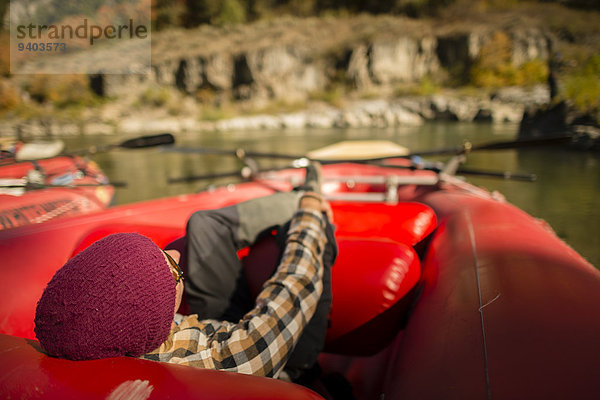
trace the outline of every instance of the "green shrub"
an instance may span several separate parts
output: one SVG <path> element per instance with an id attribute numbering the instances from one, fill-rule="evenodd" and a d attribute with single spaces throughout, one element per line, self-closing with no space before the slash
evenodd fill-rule
<path id="1" fill-rule="evenodd" d="M 216 121 L 229 118 L 236 114 L 232 112 L 224 107 L 207 106 L 203 106 L 201 109 L 199 119 L 205 121 Z"/>
<path id="2" fill-rule="evenodd" d="M 438 93 L 441 89 L 441 87 L 438 80 L 430 76 L 426 76 L 421 78 L 418 83 L 404 83 L 398 84 L 395 88 L 393 93 L 395 97 L 412 96 L 429 96 Z M 380 96 L 376 92 L 375 97 Z"/>
<path id="3" fill-rule="evenodd" d="M 40 103 L 50 103 L 58 108 L 79 107 L 85 107 L 99 104 L 99 99 L 91 90 L 89 84 L 89 79 L 84 75 L 35 75 L 26 85 L 26 90 L 34 100 Z"/>
<path id="4" fill-rule="evenodd" d="M 213 22 L 214 19 L 219 11 L 220 5 L 220 1 L 216 0 L 184 0 L 185 6 L 185 11 L 183 17 L 185 27 L 192 27 Z"/>
<path id="5" fill-rule="evenodd" d="M 184 22 L 187 27 L 192 27 L 204 24 L 218 24 L 222 25 L 244 23 L 247 19 L 247 11 L 245 3 L 239 0 L 226 0 L 222 1 L 214 0 L 185 0 L 185 10 L 183 13 L 183 18 Z"/>
<path id="6" fill-rule="evenodd" d="M 289 0 L 289 7 L 292 15 L 303 17 L 311 16 L 316 14 L 317 10 L 317 6 L 318 0 Z"/>
<path id="7" fill-rule="evenodd" d="M 425 76 L 420 80 L 419 85 L 419 94 L 424 95 L 432 95 L 440 91 L 440 87 L 433 78 L 429 76 Z"/>
<path id="8" fill-rule="evenodd" d="M 503 32 L 497 32 L 492 36 L 491 40 L 482 47 L 479 57 L 472 67 L 470 73 L 470 79 L 472 84 L 478 87 L 483 87 L 494 88 L 513 85 L 524 86 L 545 82 L 548 76 L 548 67 L 546 61 L 538 59 L 528 61 L 519 66 L 515 66 L 512 62 L 513 45 L 511 39 Z"/>
<path id="9" fill-rule="evenodd" d="M 536 59 L 538 60 L 532 60 L 525 63 L 518 69 L 518 74 L 520 81 L 519 85 L 528 85 L 538 83 L 543 83 L 547 81 L 549 72 L 548 63 L 542 60 Z"/>
<path id="10" fill-rule="evenodd" d="M 224 0 L 218 13 L 216 17 L 216 22 L 221 25 L 227 25 L 244 23 L 246 20 L 246 10 L 244 6 L 237 0 Z"/>
<path id="11" fill-rule="evenodd" d="M 0 32 L 0 76 L 9 76 L 10 68 L 10 41 L 9 36 L 7 32 Z"/>
<path id="12" fill-rule="evenodd" d="M 152 9 L 152 15 L 153 29 L 160 30 L 173 26 L 181 26 L 183 17 L 185 10 L 183 5 L 179 2 L 175 2 L 168 0 L 156 0 Z"/>
<path id="13" fill-rule="evenodd" d="M 273 115 L 285 113 L 290 113 L 300 111 L 306 109 L 306 101 L 301 101 L 274 100 L 276 101 L 271 101 L 259 107 L 251 107 L 242 111 L 243 114 L 248 115 L 253 115 L 268 114 Z"/>
<path id="14" fill-rule="evenodd" d="M 320 91 L 316 91 L 309 93 L 309 100 L 322 101 L 336 107 L 342 106 L 343 97 L 345 93 L 343 86 L 339 84 L 334 85 L 330 85 L 327 89 Z"/>
<path id="15" fill-rule="evenodd" d="M 194 97 L 197 102 L 207 105 L 215 103 L 215 101 L 217 98 L 217 94 L 215 90 L 213 88 L 209 87 L 204 87 L 197 89 L 194 93 Z"/>
<path id="16" fill-rule="evenodd" d="M 0 112 L 15 109 L 21 102 L 21 100 L 18 91 L 9 81 L 5 79 L 0 79 Z"/>
<path id="17" fill-rule="evenodd" d="M 150 86 L 141 93 L 139 97 L 139 104 L 143 106 L 160 107 L 167 105 L 171 98 L 171 94 L 168 88 L 160 87 Z"/>
<path id="18" fill-rule="evenodd" d="M 490 41 L 484 44 L 481 49 L 478 59 L 471 69 L 471 81 L 475 86 L 484 87 L 494 87 L 506 85 L 506 82 L 514 78 L 515 71 L 511 63 L 512 43 L 509 37 L 504 32 L 498 31 L 493 34 Z"/>
<path id="19" fill-rule="evenodd" d="M 582 65 L 578 68 L 574 69 L 567 74 L 564 79 L 564 96 L 573 102 L 575 106 L 584 111 L 600 111 L 600 55 L 594 54 Z"/>

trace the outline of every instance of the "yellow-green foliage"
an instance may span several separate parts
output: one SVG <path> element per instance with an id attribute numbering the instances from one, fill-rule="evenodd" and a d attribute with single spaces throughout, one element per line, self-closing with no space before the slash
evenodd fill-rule
<path id="1" fill-rule="evenodd" d="M 436 82 L 436 81 L 429 76 L 426 76 L 420 80 L 419 87 L 419 92 L 424 95 L 431 95 L 437 93 L 440 89 L 439 85 Z"/>
<path id="2" fill-rule="evenodd" d="M 139 104 L 145 106 L 158 107 L 162 107 L 166 105 L 171 99 L 171 94 L 168 88 L 162 87 L 157 87 L 151 86 L 146 89 L 140 94 L 139 99 Z"/>
<path id="3" fill-rule="evenodd" d="M 6 79 L 0 79 L 0 112 L 15 109 L 21 102 L 19 94 L 16 88 Z"/>
<path id="4" fill-rule="evenodd" d="M 209 105 L 214 103 L 217 99 L 217 94 L 215 90 L 209 87 L 198 88 L 194 93 L 194 97 L 198 103 Z"/>
<path id="5" fill-rule="evenodd" d="M 242 113 L 246 115 L 274 114 L 289 113 L 300 111 L 306 108 L 306 101 L 295 101 L 277 100 L 275 101 L 271 101 L 266 104 L 259 107 L 252 107 L 242 110 Z"/>
<path id="6" fill-rule="evenodd" d="M 398 97 L 407 96 L 407 95 L 414 96 L 429 96 L 439 92 L 441 90 L 441 86 L 438 84 L 437 80 L 429 76 L 424 76 L 426 77 L 421 78 L 418 84 L 403 83 L 398 85 L 397 86 L 394 91 L 394 95 Z M 380 95 L 375 92 L 373 97 L 377 97 Z"/>
<path id="7" fill-rule="evenodd" d="M 514 73 L 514 69 L 511 64 L 512 43 L 509 37 L 503 32 L 495 32 L 490 41 L 482 47 L 478 60 L 473 67 L 471 71 L 471 80 L 476 86 L 487 87 L 503 86 L 506 81 L 511 79 Z"/>
<path id="8" fill-rule="evenodd" d="M 513 45 L 511 39 L 503 32 L 495 32 L 490 41 L 483 45 L 478 59 L 471 70 L 471 81 L 475 86 L 482 87 L 497 87 L 517 85 L 521 86 L 544 82 L 547 78 L 548 74 L 548 70 L 547 63 L 542 60 L 532 60 L 525 63 L 518 67 L 512 64 L 512 57 Z"/>
<path id="9" fill-rule="evenodd" d="M 36 75 L 31 78 L 26 86 L 26 90 L 32 98 L 40 103 L 50 103 L 59 108 L 76 107 L 84 107 L 96 105 L 99 101 L 96 95 L 90 90 L 88 78 L 84 75 Z"/>
<path id="10" fill-rule="evenodd" d="M 594 54 L 580 67 L 572 71 L 565 77 L 564 90 L 564 95 L 569 99 L 579 108 L 585 111 L 600 111 L 600 55 Z"/>
<path id="11" fill-rule="evenodd" d="M 236 113 L 234 113 L 226 107 L 218 106 L 220 107 L 210 106 L 202 106 L 200 112 L 199 119 L 205 121 L 216 121 L 224 119 L 231 118 Z"/>
<path id="12" fill-rule="evenodd" d="M 143 107 L 160 108 L 166 110 L 168 114 L 174 116 L 182 114 L 184 110 L 184 98 L 182 94 L 176 90 L 168 87 L 151 85 L 147 87 L 139 94 L 133 105 L 135 107 Z"/>
<path id="13" fill-rule="evenodd" d="M 518 85 L 525 85 L 544 82 L 548 79 L 548 75 L 549 71 L 547 62 L 537 59 L 536 60 L 532 60 L 525 63 L 519 68 L 517 69 Z"/>
<path id="14" fill-rule="evenodd" d="M 236 0 L 223 0 L 220 11 L 216 17 L 216 22 L 221 25 L 234 24 L 238 24 L 246 22 L 246 10 L 243 4 Z"/>
<path id="15" fill-rule="evenodd" d="M 0 32 L 0 76 L 8 76 L 10 68 L 10 51 L 9 42 L 10 44 L 9 36 L 7 32 Z"/>
<path id="16" fill-rule="evenodd" d="M 341 106 L 342 100 L 345 93 L 344 89 L 341 84 L 332 84 L 327 89 L 320 91 L 316 91 L 309 93 L 309 100 L 322 101 L 336 107 Z"/>
<path id="17" fill-rule="evenodd" d="M 177 2 L 169 0 L 154 0 L 152 7 L 152 17 L 153 29 L 160 30 L 173 26 L 181 26 L 184 12 L 185 10 L 184 6 L 181 2 Z"/>

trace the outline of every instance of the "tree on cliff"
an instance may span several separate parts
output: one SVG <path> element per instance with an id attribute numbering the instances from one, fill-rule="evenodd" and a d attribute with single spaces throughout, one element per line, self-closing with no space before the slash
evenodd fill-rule
<path id="1" fill-rule="evenodd" d="M 241 23 L 246 22 L 246 18 L 247 10 L 243 3 L 238 0 L 185 0 L 185 8 L 184 25 L 187 27 L 194 27 L 203 24 L 220 24 Z"/>

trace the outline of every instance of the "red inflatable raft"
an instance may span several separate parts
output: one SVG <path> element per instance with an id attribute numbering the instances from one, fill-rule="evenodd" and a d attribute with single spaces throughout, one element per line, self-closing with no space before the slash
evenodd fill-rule
<path id="1" fill-rule="evenodd" d="M 0 163 L 0 229 L 7 229 L 100 210 L 106 208 L 112 200 L 114 193 L 114 188 L 108 184 L 108 179 L 94 162 L 87 161 L 77 156 L 68 156 L 23 162 L 7 161 Z"/>
<path id="2" fill-rule="evenodd" d="M 333 270 L 333 305 L 325 352 L 319 357 L 324 377 L 342 376 L 356 399 L 432 399 L 597 398 L 600 394 L 598 359 L 600 352 L 600 272 L 558 238 L 545 224 L 491 194 L 450 176 L 430 172 L 346 163 L 324 166 L 324 193 L 331 198 L 340 252 Z M 94 241 L 112 232 L 140 232 L 163 246 L 183 235 L 186 220 L 195 210 L 220 207 L 287 189 L 302 176 L 302 171 L 288 170 L 261 176 L 259 181 L 220 188 L 196 194 L 116 207 L 99 212 L 0 232 L 1 279 L 0 289 L 0 398 L 123 398 L 308 399 L 321 397 L 305 388 L 273 379 L 223 373 L 123 357 L 93 361 L 76 362 L 47 357 L 33 336 L 33 317 L 37 300 L 54 272 L 70 257 Z M 247 274 L 258 285 L 261 279 L 259 266 L 273 260 L 267 243 L 261 242 L 250 248 L 244 262 Z"/>

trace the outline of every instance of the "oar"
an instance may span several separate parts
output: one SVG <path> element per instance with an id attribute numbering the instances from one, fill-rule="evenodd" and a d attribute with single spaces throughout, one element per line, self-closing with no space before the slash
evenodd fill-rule
<path id="1" fill-rule="evenodd" d="M 27 190 L 35 190 L 51 188 L 66 188 L 89 187 L 100 187 L 105 186 L 122 187 L 126 187 L 128 184 L 125 182 L 110 182 L 108 183 L 100 183 L 78 184 L 50 184 L 28 183 L 18 183 L 4 184 L 0 183 L 0 189 L 23 188 Z"/>
<path id="2" fill-rule="evenodd" d="M 350 160 L 349 154 L 353 153 L 352 161 L 370 161 L 403 156 L 409 152 L 404 147 L 402 152 L 390 152 L 389 147 L 398 148 L 401 147 L 392 142 L 377 141 L 375 148 L 368 145 L 375 141 L 347 141 L 337 143 L 322 149 L 310 152 L 307 155 L 252 151 L 239 148 L 237 149 L 223 149 L 199 147 L 194 148 L 188 147 L 172 147 L 164 150 L 168 152 L 175 152 L 187 154 L 222 155 L 234 156 L 242 160 L 245 158 L 262 158 L 288 160 L 292 161 L 305 159 L 320 162 L 324 164 L 329 163 L 338 163 Z M 382 154 L 383 152 L 387 156 L 374 158 L 372 154 Z M 370 147 L 371 152 L 364 152 L 365 147 Z"/>
<path id="3" fill-rule="evenodd" d="M 415 156 L 441 155 L 450 154 L 465 154 L 473 151 L 492 150 L 499 150 L 556 145 L 569 143 L 572 139 L 572 135 L 565 135 L 545 138 L 527 139 L 520 139 L 509 141 L 497 141 L 480 144 L 473 144 L 467 141 L 463 145 L 445 148 L 436 149 L 432 150 L 416 151 L 408 155 L 408 157 Z"/>
<path id="4" fill-rule="evenodd" d="M 388 168 L 418 170 L 426 170 L 438 173 L 440 172 L 451 173 L 451 175 L 468 175 L 481 176 L 532 182 L 537 180 L 537 176 L 535 174 L 527 173 L 517 173 L 509 171 L 499 171 L 475 169 L 460 167 L 460 159 L 455 159 L 455 163 L 451 165 L 438 162 L 415 163 L 409 166 L 407 165 L 396 165 L 383 162 L 372 162 L 370 164 Z"/>
<path id="5" fill-rule="evenodd" d="M 172 134 L 168 133 L 161 133 L 163 134 L 145 136 L 129 139 L 119 143 L 100 146 L 92 146 L 88 148 L 62 154 L 63 155 L 81 155 L 94 154 L 102 152 L 107 152 L 118 148 L 127 149 L 137 149 L 153 147 L 164 145 L 170 145 L 175 143 L 175 140 Z"/>
<path id="6" fill-rule="evenodd" d="M 267 172 L 274 172 L 287 169 L 306 167 L 305 163 L 294 163 L 294 164 L 282 167 L 260 169 L 253 173 L 250 168 L 246 167 L 239 170 L 220 173 L 214 173 L 173 178 L 168 178 L 168 183 L 190 183 L 195 181 L 234 177 L 244 179 L 249 179 L 252 175 Z M 458 174 L 467 175 L 472 175 L 532 182 L 537 180 L 537 175 L 529 173 L 516 173 L 509 171 L 499 171 L 483 170 L 460 167 L 452 171 L 452 175 Z M 432 171 L 437 173 L 444 172 L 444 164 L 438 163 L 422 166 L 415 166 L 386 164 L 381 162 L 368 162 L 370 164 L 388 168 Z"/>
<path id="7" fill-rule="evenodd" d="M 381 161 L 393 158 L 411 158 L 419 156 L 446 155 L 457 155 L 466 154 L 475 151 L 513 149 L 533 147 L 549 146 L 569 143 L 572 139 L 572 135 L 533 139 L 520 139 L 508 141 L 496 141 L 479 144 L 473 144 L 468 141 L 459 146 L 429 150 L 416 151 L 389 155 L 386 148 L 381 149 L 382 154 L 371 157 L 366 157 L 362 158 L 337 156 L 335 158 L 318 160 L 311 157 L 307 157 L 312 160 L 319 161 L 324 164 L 351 162 L 358 163 L 367 163 L 375 161 Z"/>
<path id="8" fill-rule="evenodd" d="M 516 173 L 509 171 L 496 171 L 484 170 L 465 168 L 458 168 L 455 174 L 469 175 L 489 177 L 522 181 L 532 182 L 537 180 L 537 175 L 529 173 Z"/>
<path id="9" fill-rule="evenodd" d="M 350 158 L 346 158 L 342 156 L 327 158 L 313 157 L 305 155 L 264 152 L 247 151 L 242 149 L 237 149 L 193 148 L 171 148 L 165 151 L 173 151 L 182 153 L 199 154 L 227 155 L 240 157 L 240 153 L 248 157 L 255 158 L 265 158 L 289 160 L 295 160 L 304 158 L 324 164 L 343 163 L 348 162 L 361 163 L 386 160 L 392 158 L 410 158 L 416 156 L 443 155 L 450 155 L 465 154 L 473 151 L 494 150 L 511 149 L 565 144 L 572 140 L 572 135 L 565 135 L 556 137 L 535 139 L 504 141 L 497 141 L 478 144 L 473 144 L 467 141 L 463 145 L 451 147 L 429 150 L 415 151 L 403 154 L 402 153 L 392 154 L 384 148 L 381 149 L 382 156 L 368 156 L 361 158 L 354 157 Z M 346 146 L 343 151 L 347 150 Z"/>
<path id="10" fill-rule="evenodd" d="M 215 173 L 199 175 L 194 175 L 182 177 L 172 178 L 168 178 L 168 183 L 188 183 L 200 180 L 208 180 L 213 179 L 233 177 L 237 177 L 244 178 L 243 174 L 241 169 L 239 170 L 220 173 Z"/>
<path id="11" fill-rule="evenodd" d="M 501 141 L 491 142 L 475 145 L 467 142 L 461 146 L 410 153 L 408 151 L 404 152 L 393 143 L 379 142 L 381 156 L 371 156 L 378 152 L 378 148 L 370 148 L 368 152 L 361 151 L 365 142 L 355 143 L 360 148 L 355 153 L 351 142 L 342 142 L 340 147 L 336 149 L 336 145 L 328 146 L 328 154 L 332 155 L 332 159 L 326 159 L 313 156 L 296 155 L 288 154 L 256 152 L 239 149 L 234 150 L 207 148 L 172 148 L 166 151 L 175 151 L 184 153 L 201 154 L 232 155 L 242 159 L 246 157 L 259 158 L 272 158 L 294 160 L 292 168 L 306 165 L 309 160 L 316 161 L 325 164 L 343 163 L 347 162 L 375 164 L 387 167 L 431 170 L 437 172 L 442 172 L 444 167 L 434 164 L 412 162 L 411 166 L 397 166 L 380 163 L 391 158 L 412 158 L 422 155 L 435 155 L 450 154 L 459 155 L 478 150 L 491 150 L 553 145 L 565 143 L 571 140 L 571 136 L 526 140 Z M 458 168 L 458 163 L 454 163 L 452 172 L 457 173 L 529 181 L 533 181 L 537 178 L 534 174 L 522 173 L 515 173 L 507 171 L 495 171 Z M 241 171 L 229 172 L 168 179 L 170 183 L 185 182 L 226 177 L 240 177 Z M 354 153 L 352 158 L 346 158 L 342 155 Z M 314 150 L 313 155 L 324 154 Z M 390 146 L 394 147 L 390 153 Z"/>
<path id="12" fill-rule="evenodd" d="M 55 157 L 64 156 L 79 156 L 95 154 L 109 151 L 120 148 L 125 149 L 137 149 L 146 148 L 164 145 L 170 145 L 175 143 L 175 140 L 172 134 L 168 133 L 161 133 L 163 134 L 151 135 L 128 139 L 120 143 L 98 146 L 92 146 L 88 148 L 58 154 Z M 8 162 L 0 162 L 0 166 L 16 164 L 17 163 L 32 162 L 28 160 L 24 160 L 14 161 L 12 160 Z M 54 157 L 46 157 L 31 161 L 36 161 L 54 158 Z"/>

